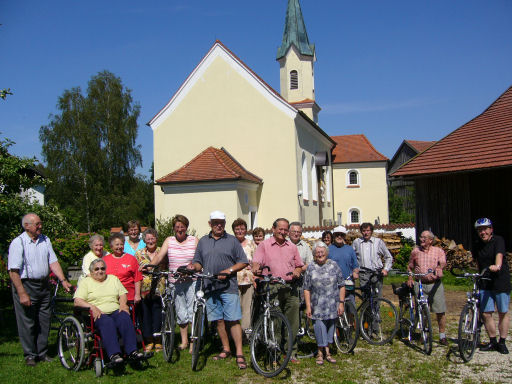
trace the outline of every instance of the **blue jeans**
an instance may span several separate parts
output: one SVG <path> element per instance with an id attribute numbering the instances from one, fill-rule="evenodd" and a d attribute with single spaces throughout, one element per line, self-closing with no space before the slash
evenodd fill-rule
<path id="1" fill-rule="evenodd" d="M 315 338 L 317 342 L 317 347 L 325 347 L 329 345 L 329 344 L 333 342 L 334 330 L 335 319 L 321 320 L 317 319 L 314 323 L 314 328 Z"/>

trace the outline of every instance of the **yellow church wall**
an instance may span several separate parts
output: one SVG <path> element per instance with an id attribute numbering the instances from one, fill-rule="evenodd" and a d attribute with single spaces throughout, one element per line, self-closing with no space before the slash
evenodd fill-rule
<path id="1" fill-rule="evenodd" d="M 154 156 L 155 180 L 174 171 L 192 159 L 209 146 L 219 148 L 223 147 L 246 169 L 263 179 L 258 212 L 258 225 L 268 227 L 276 217 L 283 216 L 294 220 L 298 219 L 295 132 L 293 117 L 297 115 L 290 106 L 286 106 L 266 90 L 263 92 L 253 85 L 254 80 L 246 73 L 224 59 L 222 53 L 212 59 L 206 68 L 201 67 L 188 81 L 194 80 L 194 84 L 186 84 L 172 104 L 172 112 L 153 126 L 154 132 Z M 155 188 L 155 205 L 156 217 L 171 217 L 180 205 L 176 203 L 182 197 L 163 195 L 159 188 Z M 209 210 L 203 201 L 211 199 L 207 195 L 196 194 L 197 203 L 187 203 L 180 209 L 181 213 L 187 216 L 187 209 L 195 213 L 199 208 L 204 209 L 203 215 L 207 217 Z M 233 208 L 233 216 L 244 211 L 240 208 Z M 236 206 L 238 198 L 234 198 L 232 203 Z"/>
<path id="2" fill-rule="evenodd" d="M 334 213 L 342 212 L 342 224 L 351 224 L 349 213 L 351 209 L 357 209 L 360 213 L 360 222 L 373 222 L 379 217 L 381 225 L 389 223 L 388 202 L 388 198 L 386 178 L 386 163 L 382 162 L 370 162 L 368 163 L 355 163 L 333 164 Z M 359 187 L 348 187 L 347 173 L 351 170 L 358 171 L 359 177 Z"/>

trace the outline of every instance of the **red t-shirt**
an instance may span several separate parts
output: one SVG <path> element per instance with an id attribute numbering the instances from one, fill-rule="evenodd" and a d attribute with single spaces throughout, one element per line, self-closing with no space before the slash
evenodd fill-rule
<path id="1" fill-rule="evenodd" d="M 103 259 L 107 267 L 106 274 L 117 276 L 128 292 L 127 295 L 127 300 L 134 300 L 135 290 L 135 282 L 141 281 L 143 279 L 143 275 L 139 270 L 139 264 L 134 256 L 127 253 L 118 258 L 111 254 L 104 256 Z"/>

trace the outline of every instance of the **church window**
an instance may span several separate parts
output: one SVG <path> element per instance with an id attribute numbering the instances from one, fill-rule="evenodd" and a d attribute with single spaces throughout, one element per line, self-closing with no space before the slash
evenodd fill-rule
<path id="1" fill-rule="evenodd" d="M 296 70 L 292 70 L 290 73 L 290 89 L 298 89 L 298 74 Z"/>

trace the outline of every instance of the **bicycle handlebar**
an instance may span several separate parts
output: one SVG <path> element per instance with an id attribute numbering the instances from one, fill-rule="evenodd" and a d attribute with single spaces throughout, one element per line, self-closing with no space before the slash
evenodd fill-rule
<path id="1" fill-rule="evenodd" d="M 468 272 L 458 273 L 454 271 L 458 268 L 453 266 L 450 270 L 450 272 L 457 278 L 469 278 L 484 279 L 491 280 L 487 277 L 483 277 L 488 272 L 488 268 L 484 268 L 481 273 L 466 273 Z"/>

